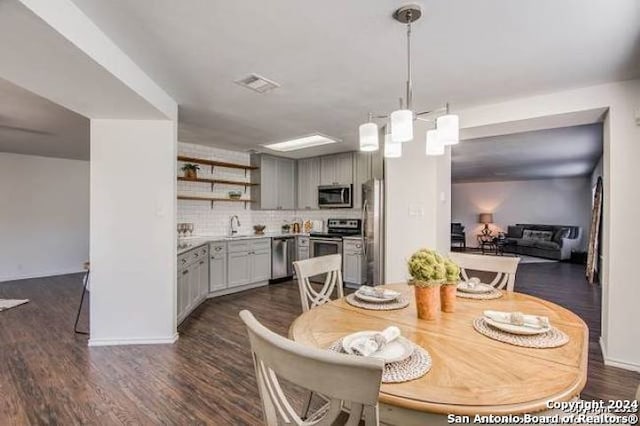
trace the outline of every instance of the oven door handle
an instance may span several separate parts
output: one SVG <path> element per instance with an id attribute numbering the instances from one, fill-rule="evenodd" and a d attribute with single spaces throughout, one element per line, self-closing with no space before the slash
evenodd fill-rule
<path id="1" fill-rule="evenodd" d="M 321 238 L 310 238 L 310 241 L 313 242 L 323 242 L 330 243 L 339 244 L 343 241 L 341 239 Z"/>

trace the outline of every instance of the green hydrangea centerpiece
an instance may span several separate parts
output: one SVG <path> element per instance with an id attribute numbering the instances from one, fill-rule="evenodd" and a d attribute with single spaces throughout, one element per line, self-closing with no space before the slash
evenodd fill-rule
<path id="1" fill-rule="evenodd" d="M 408 284 L 424 287 L 438 286 L 444 283 L 447 278 L 446 259 L 434 250 L 425 248 L 419 250 L 412 255 L 408 262 L 408 268 L 411 278 Z"/>

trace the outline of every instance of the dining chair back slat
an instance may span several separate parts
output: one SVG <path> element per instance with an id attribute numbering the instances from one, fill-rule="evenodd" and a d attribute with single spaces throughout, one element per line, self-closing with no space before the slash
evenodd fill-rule
<path id="1" fill-rule="evenodd" d="M 334 290 L 337 290 L 337 297 L 340 298 L 344 297 L 342 275 L 342 257 L 339 253 L 334 255 L 321 256 L 299 261 L 293 263 L 296 273 L 300 294 L 303 312 L 305 312 L 314 307 L 319 306 L 330 301 Z M 317 291 L 311 283 L 310 278 L 322 274 L 326 274 L 324 282 L 321 289 Z"/>
<path id="2" fill-rule="evenodd" d="M 514 291 L 515 277 L 520 259 L 519 257 L 509 257 L 495 256 L 479 255 L 455 252 L 451 252 L 450 257 L 461 269 L 461 278 L 465 281 L 469 281 L 468 270 L 496 273 L 495 277 L 490 285 L 498 289 L 504 289 L 507 291 Z"/>
<path id="3" fill-rule="evenodd" d="M 384 364 L 382 360 L 342 354 L 301 345 L 274 333 L 265 327 L 246 309 L 239 313 L 247 328 L 251 347 L 261 401 L 266 425 L 316 425 L 321 426 L 333 424 L 343 412 L 345 405 L 350 407 L 346 425 L 357 425 L 364 415 L 365 425 L 378 425 L 378 397 Z M 301 418 L 295 411 L 280 385 L 280 378 L 312 392 L 322 395 L 325 404 L 305 419 Z"/>

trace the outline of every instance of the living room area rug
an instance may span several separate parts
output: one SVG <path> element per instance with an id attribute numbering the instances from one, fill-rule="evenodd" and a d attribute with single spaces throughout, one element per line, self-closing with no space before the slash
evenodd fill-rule
<path id="1" fill-rule="evenodd" d="M 26 303 L 29 302 L 29 299 L 0 299 L 0 311 L 2 311 L 10 309 Z"/>

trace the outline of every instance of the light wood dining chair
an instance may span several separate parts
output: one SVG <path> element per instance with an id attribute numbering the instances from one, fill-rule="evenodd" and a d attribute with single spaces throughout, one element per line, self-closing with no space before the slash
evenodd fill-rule
<path id="1" fill-rule="evenodd" d="M 297 278 L 300 294 L 303 313 L 314 307 L 319 306 L 331 300 L 331 296 L 336 288 L 338 299 L 344 296 L 342 276 L 342 256 L 338 254 L 316 257 L 304 260 L 293 262 Z M 326 274 L 322 288 L 318 291 L 311 285 L 310 278 L 322 274 Z"/>
<path id="2" fill-rule="evenodd" d="M 480 255 L 451 252 L 450 257 L 461 269 L 461 276 L 463 280 L 468 281 L 469 277 L 466 270 L 471 270 L 495 273 L 496 275 L 490 285 L 499 289 L 506 289 L 506 291 L 514 291 L 515 277 L 520 257 L 508 257 Z"/>
<path id="3" fill-rule="evenodd" d="M 384 364 L 383 360 L 340 354 L 326 350 L 304 346 L 272 332 L 255 319 L 251 312 L 244 310 L 239 313 L 248 331 L 258 386 L 263 408 L 265 423 L 270 426 L 281 425 L 333 425 L 336 420 L 346 418 L 345 425 L 358 425 L 364 416 L 365 425 L 379 425 L 379 415 L 378 398 Z M 301 418 L 292 407 L 279 382 L 280 378 L 323 396 L 326 403 L 305 419 Z M 343 409 L 349 407 L 348 415 Z"/>

